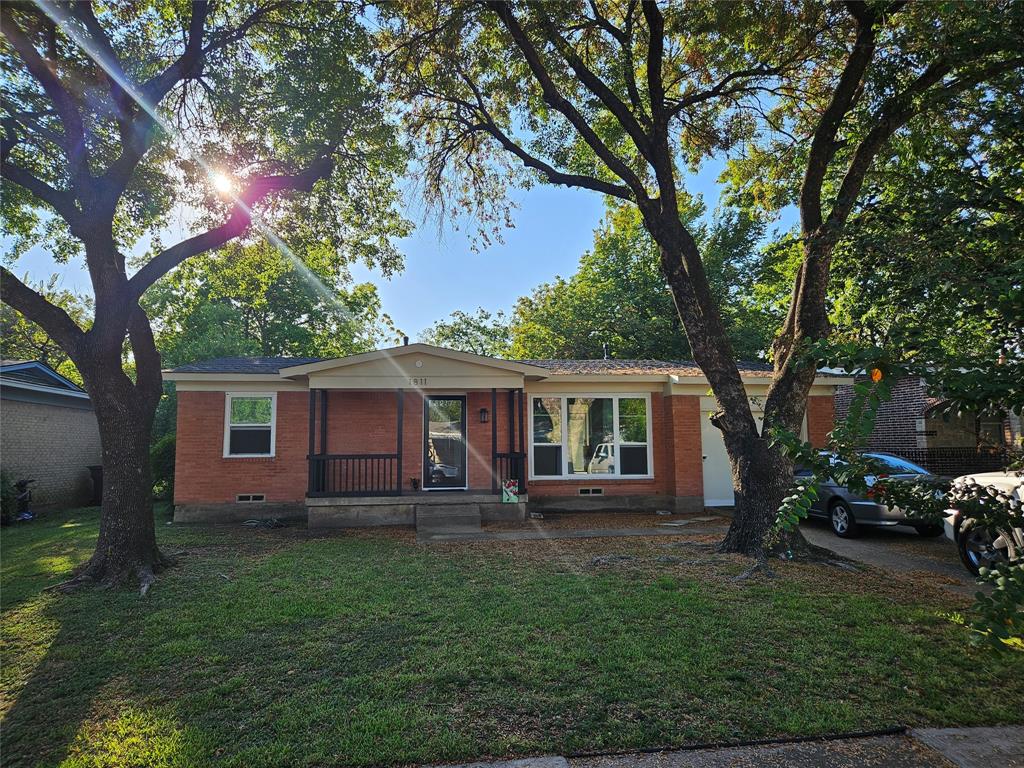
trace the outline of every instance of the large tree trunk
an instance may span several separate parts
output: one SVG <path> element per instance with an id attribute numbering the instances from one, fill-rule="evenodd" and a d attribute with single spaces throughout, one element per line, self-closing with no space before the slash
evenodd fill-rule
<path id="1" fill-rule="evenodd" d="M 153 580 L 153 575 L 169 563 L 157 548 L 153 510 L 150 450 L 151 431 L 157 400 L 141 391 L 119 368 L 111 370 L 98 366 L 83 373 L 97 419 L 101 441 L 104 477 L 99 536 L 94 553 L 75 581 L 92 581 L 110 585 L 139 584 L 144 592 Z"/>
<path id="2" fill-rule="evenodd" d="M 797 531 L 795 536 L 777 537 L 770 536 L 780 506 L 792 483 L 792 464 L 778 448 L 769 447 L 768 439 L 738 440 L 730 452 L 735 500 L 733 521 L 721 545 L 722 551 L 762 557 L 781 548 L 801 547 L 802 538 Z"/>
<path id="3" fill-rule="evenodd" d="M 648 216 L 646 223 L 660 250 L 662 271 L 672 294 L 695 360 L 706 376 L 721 410 L 712 422 L 722 433 L 731 464 L 735 502 L 733 521 L 721 546 L 722 550 L 760 558 L 780 549 L 802 554 L 809 549 L 799 530 L 770 537 L 780 504 L 792 484 L 792 464 L 779 448 L 773 448 L 763 435 L 773 423 L 799 430 L 813 373 L 800 372 L 797 385 L 787 378 L 785 398 L 776 393 L 771 410 L 766 406 L 763 433 L 758 433 L 747 393 L 740 376 L 730 342 L 715 301 L 710 292 L 696 243 L 680 224 L 677 215 Z"/>

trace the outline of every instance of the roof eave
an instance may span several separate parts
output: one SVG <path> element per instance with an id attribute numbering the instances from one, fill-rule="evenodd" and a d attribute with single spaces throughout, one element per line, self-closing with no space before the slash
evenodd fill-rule
<path id="1" fill-rule="evenodd" d="M 77 389 L 72 390 L 64 387 L 52 387 L 25 382 L 16 380 L 6 379 L 0 376 L 0 387 L 5 388 L 13 388 L 34 391 L 43 392 L 56 395 L 88 400 L 89 396 L 87 392 Z"/>
<path id="2" fill-rule="evenodd" d="M 412 354 L 428 354 L 452 360 L 456 360 L 537 377 L 545 378 L 551 375 L 550 371 L 538 366 L 437 347 L 420 343 L 415 343 L 343 357 L 283 368 L 279 371 L 282 377 L 289 378 L 337 368 L 342 368 L 382 359 L 403 357 Z"/>
<path id="3" fill-rule="evenodd" d="M 163 380 L 175 382 L 200 381 L 226 381 L 269 382 L 280 382 L 283 378 L 281 374 L 275 373 L 251 373 L 201 372 L 176 372 L 172 370 L 163 371 Z"/>

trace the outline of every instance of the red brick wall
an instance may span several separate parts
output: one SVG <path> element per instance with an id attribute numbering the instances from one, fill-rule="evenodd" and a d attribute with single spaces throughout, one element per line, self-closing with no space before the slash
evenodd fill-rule
<path id="1" fill-rule="evenodd" d="M 672 448 L 673 495 L 684 497 L 703 497 L 703 465 L 702 460 L 700 399 L 696 396 L 681 396 L 677 395 L 666 398 L 671 418 L 665 420 L 670 428 L 669 438 Z"/>
<path id="2" fill-rule="evenodd" d="M 278 393 L 275 458 L 223 458 L 224 392 L 179 392 L 175 503 L 233 503 L 238 493 L 266 493 L 268 502 L 303 501 L 308 475 L 308 392 L 284 392 Z M 666 495 L 697 497 L 703 494 L 700 434 L 700 409 L 698 396 L 664 397 L 653 393 L 651 435 L 655 478 L 648 480 L 539 480 L 529 483 L 530 496 L 575 496 L 579 487 L 603 487 L 605 495 Z M 396 393 L 335 391 L 328 395 L 327 453 L 393 453 L 396 446 Z M 492 423 L 481 424 L 479 410 L 486 407 L 497 428 L 498 452 L 509 451 L 508 392 L 498 392 L 496 413 L 493 409 L 489 390 L 467 394 L 467 433 L 470 447 L 468 473 L 471 490 L 491 488 Z M 423 398 L 417 391 L 404 392 L 403 489 L 410 490 L 412 477 L 422 480 L 423 434 Z M 812 440 L 831 429 L 831 398 L 813 397 L 808 406 L 808 423 Z M 528 443 L 529 401 L 526 397 L 524 433 Z M 512 430 L 518 451 L 518 421 Z M 320 433 L 318 407 L 316 425 L 317 439 Z"/>
<path id="3" fill-rule="evenodd" d="M 489 490 L 492 484 L 491 469 L 492 443 L 492 419 L 497 428 L 497 452 L 504 453 L 509 452 L 509 396 L 507 391 L 497 391 L 496 412 L 492 411 L 491 391 L 468 392 L 467 399 L 467 431 L 469 446 L 469 474 L 470 488 Z M 515 422 L 512 428 L 513 450 L 517 451 L 524 450 L 519 447 L 518 400 L 512 405 L 512 412 Z M 485 424 L 480 422 L 480 408 L 486 408 L 489 413 L 489 422 Z M 529 440 L 524 422 L 523 436 L 524 444 Z"/>
<path id="4" fill-rule="evenodd" d="M 815 448 L 824 448 L 828 435 L 834 427 L 834 399 L 830 396 L 809 396 L 806 413 L 807 417 L 808 440 Z"/>
<path id="5" fill-rule="evenodd" d="M 308 394 L 304 392 L 279 392 L 277 398 L 276 446 L 273 458 L 223 458 L 223 443 L 225 407 L 225 392 L 179 391 L 178 396 L 175 495 L 175 504 L 235 502 L 237 493 L 265 493 L 267 502 L 295 502 L 304 500 L 308 475 L 306 459 L 308 448 Z"/>

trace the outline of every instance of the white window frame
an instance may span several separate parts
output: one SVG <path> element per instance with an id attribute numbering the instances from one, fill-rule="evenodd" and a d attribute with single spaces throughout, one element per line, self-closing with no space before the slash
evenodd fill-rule
<path id="1" fill-rule="evenodd" d="M 529 481 L 573 481 L 577 480 L 618 482 L 654 479 L 652 406 L 650 392 L 621 393 L 617 392 L 581 392 L 547 393 L 541 392 L 528 394 L 529 433 L 528 448 Z M 613 400 L 613 443 L 616 457 L 614 474 L 569 473 L 568 428 L 568 414 L 567 399 L 608 398 Z M 543 443 L 539 445 L 561 446 L 561 475 L 534 475 L 534 404 L 535 399 L 560 399 L 560 421 L 561 443 Z M 619 473 L 621 466 L 621 446 L 641 446 L 645 443 L 621 441 L 619 429 L 619 399 L 643 399 L 646 405 L 647 449 L 648 474 L 623 475 Z"/>
<path id="2" fill-rule="evenodd" d="M 223 457 L 232 459 L 237 458 L 274 458 L 276 454 L 276 416 L 277 392 L 226 392 L 225 397 L 225 408 L 223 438 Z M 247 399 L 258 398 L 271 398 L 270 440 L 269 453 L 262 453 L 234 454 L 230 452 L 231 410 L 231 402 L 234 397 Z"/>

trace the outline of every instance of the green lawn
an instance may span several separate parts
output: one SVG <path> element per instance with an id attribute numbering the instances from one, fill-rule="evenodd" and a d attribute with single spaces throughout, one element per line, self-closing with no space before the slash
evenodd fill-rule
<path id="1" fill-rule="evenodd" d="M 41 592 L 87 556 L 97 530 L 96 510 L 77 510 L 2 532 L 2 752 L 5 765 L 181 765 L 258 766 L 403 763 L 638 747 L 866 729 L 904 723 L 977 724 L 1024 721 L 1024 653 L 1000 657 L 965 647 L 965 630 L 943 616 L 965 604 L 929 585 L 824 567 L 780 564 L 776 577 L 734 582 L 744 563 L 659 539 L 419 547 L 405 531 L 315 538 L 299 530 L 259 531 L 158 525 L 161 546 L 180 560 L 142 600 L 134 592 L 89 590 L 68 596 Z M 630 560 L 603 566 L 591 563 L 600 554 L 628 554 Z"/>

